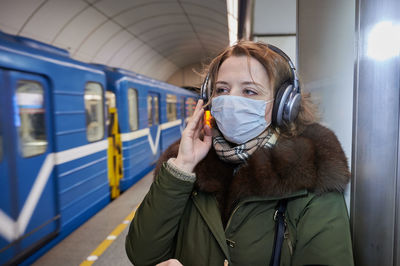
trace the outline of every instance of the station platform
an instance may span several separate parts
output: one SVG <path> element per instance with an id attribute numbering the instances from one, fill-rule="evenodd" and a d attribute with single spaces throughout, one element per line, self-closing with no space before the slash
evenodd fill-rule
<path id="1" fill-rule="evenodd" d="M 132 265 L 125 252 L 125 238 L 128 232 L 129 225 L 136 209 L 141 202 L 148 191 L 153 180 L 153 170 L 146 176 L 99 212 L 39 259 L 32 265 L 37 266 L 50 265 L 62 266 L 79 265 L 83 266 L 95 264 L 99 266 L 103 265 L 124 266 Z"/>

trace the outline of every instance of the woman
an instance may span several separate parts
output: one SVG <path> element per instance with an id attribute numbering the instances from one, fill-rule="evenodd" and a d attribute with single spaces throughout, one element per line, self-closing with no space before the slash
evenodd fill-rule
<path id="1" fill-rule="evenodd" d="M 182 135 L 180 142 L 171 146 L 161 157 L 155 171 L 155 181 L 136 214 L 126 239 L 126 248 L 128 256 L 135 265 L 153 265 L 165 261 L 171 265 L 265 265 L 270 263 L 274 248 L 281 251 L 274 258 L 279 257 L 281 265 L 353 265 L 348 216 L 342 192 L 349 180 L 349 174 L 346 157 L 335 135 L 328 129 L 315 123 L 310 101 L 297 88 L 298 81 L 290 59 L 275 47 L 247 41 L 242 41 L 224 51 L 211 62 L 206 83 L 214 122 L 212 129 L 203 122 L 203 101 L 199 100 L 194 113 Z M 277 222 L 273 219 L 278 206 L 283 206 L 285 223 L 283 244 L 280 248 L 275 239 Z M 292 94 L 288 97 L 284 96 L 286 90 Z M 289 105 L 283 98 L 291 100 Z"/>

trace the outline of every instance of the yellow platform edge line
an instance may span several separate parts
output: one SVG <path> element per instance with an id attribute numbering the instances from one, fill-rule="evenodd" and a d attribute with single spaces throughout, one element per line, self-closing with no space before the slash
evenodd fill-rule
<path id="1" fill-rule="evenodd" d="M 101 242 L 97 247 L 88 257 L 93 256 L 100 257 L 106 250 L 111 244 L 124 230 L 124 229 L 130 224 L 122 222 L 124 223 L 119 224 L 107 237 L 111 235 L 115 237 L 115 239 L 106 239 Z M 123 220 L 131 222 L 136 212 L 137 207 Z M 80 264 L 80 266 L 89 266 L 96 262 L 96 260 L 92 260 L 90 261 L 87 259 Z"/>

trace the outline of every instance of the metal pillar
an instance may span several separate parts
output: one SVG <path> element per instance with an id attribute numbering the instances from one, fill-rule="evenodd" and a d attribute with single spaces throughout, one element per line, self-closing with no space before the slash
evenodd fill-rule
<path id="1" fill-rule="evenodd" d="M 399 195 L 400 191 L 399 168 L 399 160 L 400 58 L 399 54 L 400 44 L 393 46 L 400 31 L 400 0 L 358 0 L 356 10 L 356 47 L 357 53 L 355 70 L 352 165 L 351 221 L 354 251 L 356 265 L 400 265 L 399 234 Z"/>

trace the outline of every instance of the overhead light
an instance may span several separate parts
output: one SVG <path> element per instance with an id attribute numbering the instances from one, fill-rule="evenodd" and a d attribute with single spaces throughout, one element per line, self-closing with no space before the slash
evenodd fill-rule
<path id="1" fill-rule="evenodd" d="M 229 35 L 229 44 L 232 45 L 236 43 L 237 42 L 238 34 L 238 0 L 226 0 L 227 6 L 227 16 Z"/>
<path id="2" fill-rule="evenodd" d="M 400 25 L 395 25 L 390 21 L 382 21 L 384 22 L 377 23 L 371 30 L 368 36 L 367 49 L 367 56 L 373 59 L 381 61 L 389 59 L 400 55 Z"/>

